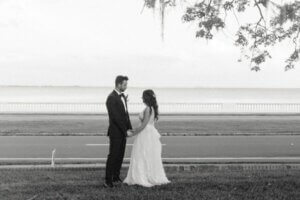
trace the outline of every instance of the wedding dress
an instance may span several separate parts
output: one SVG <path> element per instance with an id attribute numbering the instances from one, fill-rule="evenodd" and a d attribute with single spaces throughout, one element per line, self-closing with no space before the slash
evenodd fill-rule
<path id="1" fill-rule="evenodd" d="M 148 123 L 144 129 L 138 134 L 135 137 L 132 149 L 130 161 L 130 165 L 128 171 L 127 176 L 123 182 L 131 185 L 137 184 L 146 187 L 150 187 L 156 185 L 166 184 L 171 182 L 167 178 L 164 170 L 161 156 L 162 150 L 162 145 L 160 139 L 161 136 L 155 127 L 154 111 L 152 108 L 150 119 Z M 138 115 L 141 122 L 143 119 L 143 112 Z"/>

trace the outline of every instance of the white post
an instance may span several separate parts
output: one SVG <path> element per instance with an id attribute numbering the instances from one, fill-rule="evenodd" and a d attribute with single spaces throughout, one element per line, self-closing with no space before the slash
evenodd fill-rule
<path id="1" fill-rule="evenodd" d="M 54 167 L 55 167 L 55 154 L 56 150 L 55 148 L 52 152 L 51 166 Z"/>

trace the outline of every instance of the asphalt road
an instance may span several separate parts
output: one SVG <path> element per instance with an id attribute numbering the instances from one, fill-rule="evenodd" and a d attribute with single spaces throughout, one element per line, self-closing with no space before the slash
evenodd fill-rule
<path id="1" fill-rule="evenodd" d="M 216 161 L 220 160 L 231 161 L 262 161 L 266 160 L 277 161 L 300 161 L 300 136 L 175 136 L 173 137 L 169 136 L 160 138 L 163 145 L 163 152 L 162 156 L 165 161 L 171 160 L 182 161 Z M 63 159 L 105 159 L 108 153 L 108 138 L 103 136 L 0 136 L 0 160 L 29 159 L 50 159 L 52 150 L 56 148 L 56 158 Z M 129 158 L 134 138 L 128 138 L 125 157 Z"/>
<path id="2" fill-rule="evenodd" d="M 170 115 L 161 115 L 156 125 L 156 126 L 160 133 L 166 133 L 179 134 L 183 133 L 189 135 L 242 135 L 300 135 L 300 116 L 296 115 L 285 115 L 251 116 L 233 115 L 235 116 L 225 115 L 209 115 L 205 116 L 197 115 L 193 116 L 189 115 L 178 115 L 174 116 Z M 15 136 L 20 135 L 33 136 L 50 135 L 48 136 L 63 135 L 68 135 L 77 136 L 81 135 L 98 136 L 107 132 L 108 124 L 108 120 L 106 115 L 35 115 L 0 115 L 0 136 Z M 132 114 L 131 118 L 133 127 L 138 127 L 138 117 Z"/>

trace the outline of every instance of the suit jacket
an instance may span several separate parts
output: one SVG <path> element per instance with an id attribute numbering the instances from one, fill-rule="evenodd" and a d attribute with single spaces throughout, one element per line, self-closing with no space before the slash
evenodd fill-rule
<path id="1" fill-rule="evenodd" d="M 108 131 L 107 135 L 111 137 L 126 137 L 127 135 L 127 130 L 132 129 L 132 127 L 129 116 L 127 108 L 127 112 L 121 99 L 122 97 L 118 95 L 117 91 L 112 91 L 107 98 L 106 103 L 106 105 L 109 117 L 109 124 Z M 127 100 L 125 99 L 126 108 L 127 106 Z"/>

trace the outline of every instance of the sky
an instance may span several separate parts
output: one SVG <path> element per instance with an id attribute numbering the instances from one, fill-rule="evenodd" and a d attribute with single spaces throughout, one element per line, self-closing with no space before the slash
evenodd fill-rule
<path id="1" fill-rule="evenodd" d="M 142 14 L 143 0 L 133 0 L 129 1 L 119 0 L 42 0 L 0 0 L 0 85 L 67 86 L 113 86 L 115 76 L 121 74 L 130 76 L 129 86 L 138 87 L 235 87 L 268 88 L 272 87 L 285 88 L 300 88 L 300 66 L 297 62 L 296 69 L 284 72 L 284 60 L 288 57 L 289 44 L 273 48 L 273 59 L 265 64 L 260 72 L 250 71 L 249 61 L 237 62 L 240 57 L 240 50 L 233 45 L 234 28 L 228 27 L 212 41 L 205 41 L 195 38 L 196 24 L 185 24 L 180 20 L 185 7 L 180 4 L 174 9 L 167 9 L 164 43 L 160 38 L 160 30 L 157 10 L 145 10 Z M 256 15 L 247 15 L 247 19 Z"/>

